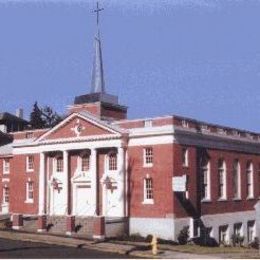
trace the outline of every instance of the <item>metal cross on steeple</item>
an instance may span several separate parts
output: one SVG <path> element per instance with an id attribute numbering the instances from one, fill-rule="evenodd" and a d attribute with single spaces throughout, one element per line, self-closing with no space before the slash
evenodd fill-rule
<path id="1" fill-rule="evenodd" d="M 100 12 L 105 9 L 101 7 L 100 9 L 98 1 L 97 4 L 96 8 L 93 12 L 97 12 L 97 33 L 95 37 L 94 46 L 94 57 L 92 69 L 92 74 L 91 89 L 91 93 L 105 93 L 105 85 L 104 76 L 103 65 L 102 52 L 100 35 L 99 28 L 99 12 Z"/>
<path id="2" fill-rule="evenodd" d="M 104 8 L 100 8 L 99 6 L 99 2 L 97 2 L 96 7 L 96 9 L 92 12 L 96 12 L 97 16 L 97 27 L 99 24 L 99 13 L 104 10 Z"/>

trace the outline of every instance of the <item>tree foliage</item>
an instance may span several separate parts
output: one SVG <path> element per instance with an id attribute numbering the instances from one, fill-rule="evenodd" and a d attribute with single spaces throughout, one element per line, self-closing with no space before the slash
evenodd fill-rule
<path id="1" fill-rule="evenodd" d="M 42 107 L 44 108 L 39 107 L 37 101 L 36 101 L 33 106 L 33 109 L 30 115 L 30 124 L 32 129 L 52 128 L 62 120 L 62 117 L 55 112 L 54 112 L 52 108 L 48 106 Z"/>

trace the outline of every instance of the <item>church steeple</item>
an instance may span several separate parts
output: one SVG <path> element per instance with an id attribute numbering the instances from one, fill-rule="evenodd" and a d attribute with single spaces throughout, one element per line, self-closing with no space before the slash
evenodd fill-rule
<path id="1" fill-rule="evenodd" d="M 105 89 L 104 72 L 103 67 L 102 50 L 100 34 L 99 25 L 99 13 L 105 8 L 99 8 L 99 4 L 97 1 L 97 5 L 95 10 L 94 11 L 97 15 L 97 32 L 94 41 L 94 57 L 92 69 L 92 74 L 91 89 L 91 93 L 105 93 Z"/>
<path id="2" fill-rule="evenodd" d="M 104 72 L 103 65 L 102 52 L 100 35 L 99 24 L 99 13 L 104 9 L 99 7 L 98 1 L 96 8 L 93 12 L 97 13 L 97 32 L 94 41 L 94 57 L 92 71 L 91 86 L 91 90 L 89 94 L 81 95 L 75 97 L 73 105 L 68 107 L 69 109 L 69 113 L 84 111 L 87 111 L 93 114 L 102 120 L 108 120 L 106 121 L 126 119 L 127 115 L 127 107 L 119 104 L 117 96 L 106 93 L 105 90 Z"/>

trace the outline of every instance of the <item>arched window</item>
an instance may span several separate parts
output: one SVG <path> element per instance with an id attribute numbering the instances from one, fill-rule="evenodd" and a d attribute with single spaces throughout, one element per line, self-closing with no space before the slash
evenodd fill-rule
<path id="1" fill-rule="evenodd" d="M 218 162 L 218 195 L 220 199 L 226 199 L 226 167 L 225 161 L 223 159 L 219 159 Z"/>
<path id="2" fill-rule="evenodd" d="M 252 198 L 254 197 L 253 186 L 253 166 L 252 162 L 248 161 L 246 165 L 246 172 L 247 188 L 247 196 L 248 198 Z"/>
<path id="3" fill-rule="evenodd" d="M 57 156 L 55 160 L 56 160 L 56 172 L 63 172 L 63 157 L 61 156 Z"/>
<path id="4" fill-rule="evenodd" d="M 89 154 L 83 154 L 81 157 L 81 171 L 85 172 L 88 171 L 89 171 L 90 165 L 90 158 Z"/>
<path id="5" fill-rule="evenodd" d="M 240 181 L 241 183 L 240 172 L 240 164 L 237 158 L 233 163 L 233 190 L 234 198 L 236 199 L 240 199 L 241 197 L 241 188 Z"/>
<path id="6" fill-rule="evenodd" d="M 114 152 L 112 152 L 108 154 L 108 167 L 110 171 L 114 171 L 117 170 L 117 154 Z"/>
<path id="7" fill-rule="evenodd" d="M 209 160 L 206 158 L 202 158 L 200 167 L 201 177 L 201 199 L 204 200 L 210 200 L 210 170 L 209 172 L 210 165 Z"/>

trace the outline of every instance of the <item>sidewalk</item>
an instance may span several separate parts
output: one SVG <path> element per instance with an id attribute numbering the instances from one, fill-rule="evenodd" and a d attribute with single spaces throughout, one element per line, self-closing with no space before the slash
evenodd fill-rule
<path id="1" fill-rule="evenodd" d="M 182 258 L 186 259 L 197 258 L 221 258 L 221 256 L 216 257 L 216 255 L 198 255 L 187 253 L 175 252 L 171 246 L 159 246 L 159 252 L 157 256 L 153 256 L 150 248 L 149 243 L 131 242 L 124 241 L 120 242 L 97 242 L 89 240 L 75 238 L 69 237 L 57 236 L 45 234 L 41 234 L 29 233 L 17 231 L 10 231 L 0 230 L 0 238 L 2 238 L 14 240 L 18 240 L 34 242 L 41 242 L 43 243 L 60 245 L 73 247 L 77 247 L 93 249 L 108 252 L 118 253 L 126 255 L 144 258 Z"/>

